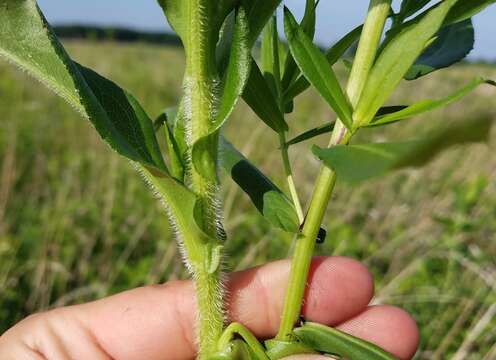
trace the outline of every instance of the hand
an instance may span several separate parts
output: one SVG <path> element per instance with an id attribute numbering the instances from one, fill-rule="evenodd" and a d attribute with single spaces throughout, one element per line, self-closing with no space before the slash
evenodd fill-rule
<path id="1" fill-rule="evenodd" d="M 15 326 L 0 337 L 0 360 L 38 359 L 125 360 L 193 359 L 196 351 L 194 330 L 196 314 L 193 284 L 189 281 L 173 281 L 160 286 L 149 286 L 129 291 L 101 300 L 87 304 L 62 308 L 30 316 Z M 415 322 L 405 311 L 389 306 L 368 306 L 373 294 L 373 280 L 365 267 L 354 260 L 338 257 L 321 257 L 313 260 L 303 312 L 305 319 L 337 327 L 342 330 L 377 344 L 402 359 L 410 359 L 416 351 L 419 337 Z M 262 339 L 274 336 L 278 327 L 289 268 L 289 261 L 278 261 L 258 268 L 231 274 L 226 282 L 231 301 L 228 314 L 232 320 L 241 322 Z M 293 359 L 317 359 L 321 357 L 298 356 Z"/>

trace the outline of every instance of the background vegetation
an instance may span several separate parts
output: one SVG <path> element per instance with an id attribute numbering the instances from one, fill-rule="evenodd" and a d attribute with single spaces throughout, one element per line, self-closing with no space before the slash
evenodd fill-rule
<path id="1" fill-rule="evenodd" d="M 91 300 L 133 287 L 184 277 L 181 260 L 162 209 L 142 186 L 140 178 L 126 162 L 108 150 L 91 126 L 52 94 L 2 62 L 0 66 L 0 277 L 0 333 L 28 314 L 39 310 Z M 361 260 L 369 266 L 376 277 L 377 295 L 373 302 L 394 304 L 408 309 L 418 321 L 422 331 L 422 341 L 418 359 L 496 359 L 496 160 L 493 141 L 488 145 L 475 145 L 450 151 L 423 170 L 410 170 L 358 188 L 339 185 L 327 216 L 327 241 L 319 247 L 318 253 L 350 256 Z M 179 96 L 183 56 L 178 50 L 149 45 L 83 42 L 69 42 L 68 48 L 75 59 L 92 67 L 133 92 L 151 115 L 158 115 L 163 105 L 173 105 Z M 270 228 L 257 213 L 241 191 L 227 177 L 223 190 L 231 270 L 240 269 L 289 255 L 292 236 Z M 245 106 L 241 106 L 227 125 L 226 136 L 237 145 L 245 144 L 243 152 L 284 187 L 278 152 L 273 151 L 278 145 L 274 135 Z M 496 112 L 496 98 L 491 88 L 479 87 L 473 95 L 449 107 L 397 127 L 393 124 L 384 131 L 368 130 L 359 135 L 377 140 L 398 139 L 426 131 L 429 127 L 467 117 Z M 437 97 L 463 85 L 478 74 L 496 80 L 496 67 L 488 65 L 461 65 L 449 70 L 441 71 L 427 78 L 406 84 L 393 101 L 397 104 L 429 97 Z M 299 132 L 333 119 L 327 107 L 313 92 L 307 92 L 298 102 L 290 120 Z M 319 164 L 309 150 L 309 144 L 302 144 L 291 149 L 297 183 L 304 199 L 308 199 Z M 327 137 L 323 135 L 318 144 L 325 145 Z"/>

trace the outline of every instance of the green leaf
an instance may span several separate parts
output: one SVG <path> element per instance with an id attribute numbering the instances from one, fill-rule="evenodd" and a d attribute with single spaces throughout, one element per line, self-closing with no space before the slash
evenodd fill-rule
<path id="1" fill-rule="evenodd" d="M 337 173 L 338 179 L 355 184 L 371 178 L 383 175 L 395 170 L 410 167 L 419 167 L 426 164 L 442 151 L 455 145 L 487 141 L 492 123 L 485 118 L 458 123 L 429 135 L 425 139 L 403 142 L 354 145 L 340 145 L 327 149 L 323 149 L 316 147 L 312 149 L 314 154 Z"/>
<path id="2" fill-rule="evenodd" d="M 94 72 L 72 61 L 56 38 L 34 0 L 0 0 L 0 54 L 45 84 L 68 102 L 85 117 L 91 121 L 102 138 L 118 153 L 130 159 L 159 197 L 167 206 L 175 224 L 182 235 L 182 239 L 188 254 L 189 262 L 192 267 L 204 267 L 211 246 L 216 245 L 216 240 L 208 237 L 198 226 L 194 215 L 197 197 L 182 184 L 170 176 L 161 155 L 155 135 L 153 123 L 133 97 L 115 84 Z"/>
<path id="3" fill-rule="evenodd" d="M 241 0 L 241 2 L 247 11 L 250 31 L 249 40 L 250 48 L 255 43 L 266 24 L 272 16 L 281 2 L 281 0 Z"/>
<path id="4" fill-rule="evenodd" d="M 281 92 L 281 83 L 280 60 L 279 56 L 280 52 L 280 43 L 277 26 L 277 17 L 273 16 L 266 26 L 262 36 L 261 57 L 261 65 L 264 76 L 267 82 L 271 88 L 274 95 L 278 98 Z"/>
<path id="5" fill-rule="evenodd" d="M 396 105 L 392 106 L 389 106 L 381 107 L 377 113 L 375 118 L 385 116 L 402 110 L 407 108 L 409 106 L 403 105 Z"/>
<path id="6" fill-rule="evenodd" d="M 445 25 L 451 24 L 465 20 L 470 18 L 482 11 L 489 6 L 496 3 L 496 0 L 472 0 L 468 1 L 464 0 L 459 0 L 453 7 L 447 17 L 445 21 Z"/>
<path id="7" fill-rule="evenodd" d="M 285 8 L 285 30 L 291 52 L 295 60 L 302 72 L 310 83 L 316 88 L 319 93 L 328 103 L 334 110 L 345 126 L 351 129 L 352 125 L 352 108 L 344 93 L 334 72 L 328 63 L 327 59 L 313 43 L 298 24 L 289 9 Z"/>
<path id="8" fill-rule="evenodd" d="M 330 66 L 334 65 L 359 38 L 363 28 L 362 24 L 351 31 L 347 34 L 341 39 L 332 46 L 326 53 L 326 57 L 328 62 Z M 287 103 L 303 92 L 310 87 L 310 84 L 304 76 L 300 76 L 297 80 L 293 82 L 289 88 L 285 91 L 284 96 L 284 102 Z"/>
<path id="9" fill-rule="evenodd" d="M 186 164 L 188 163 L 188 154 L 189 146 L 187 142 L 187 125 L 186 106 L 187 102 L 185 94 L 183 95 L 176 112 L 174 117 L 168 117 L 168 121 L 169 120 L 173 122 L 169 125 L 172 129 L 172 133 L 178 145 L 180 155 L 183 163 Z"/>
<path id="10" fill-rule="evenodd" d="M 215 180 L 217 176 L 216 172 L 212 173 L 210 172 L 216 168 L 209 165 L 217 162 L 218 151 L 217 140 L 220 129 L 231 114 L 240 96 L 241 96 L 249 78 L 251 61 L 251 50 L 248 44 L 248 27 L 245 10 L 241 6 L 237 11 L 235 28 L 231 48 L 231 54 L 224 82 L 224 87 L 220 104 L 216 117 L 210 127 L 208 135 L 200 139 L 193 145 L 192 152 L 192 160 L 196 170 L 206 178 Z"/>
<path id="11" fill-rule="evenodd" d="M 272 91 L 267 83 L 256 62 L 252 58 L 251 68 L 251 72 L 243 94 L 243 99 L 264 123 L 278 133 L 280 133 L 288 130 L 288 126 L 280 109 Z"/>
<path id="12" fill-rule="evenodd" d="M 413 15 L 424 7 L 433 0 L 403 0 L 401 4 L 399 15 L 401 19 L 402 20 L 403 20 Z"/>
<path id="13" fill-rule="evenodd" d="M 464 87 L 446 97 L 436 100 L 423 100 L 407 107 L 403 107 L 398 111 L 383 115 L 376 116 L 373 121 L 366 126 L 378 126 L 393 123 L 402 120 L 414 117 L 433 110 L 437 108 L 443 107 L 460 99 L 480 85 L 485 84 L 496 86 L 496 82 L 481 78 L 476 78 Z"/>
<path id="14" fill-rule="evenodd" d="M 446 0 L 436 7 L 432 8 L 412 21 L 398 32 L 391 36 L 380 53 L 369 75 L 369 77 L 358 103 L 354 115 L 355 120 L 360 125 L 368 124 L 373 118 L 378 110 L 386 101 L 433 37 L 438 32 L 442 25 L 447 14 L 457 0 Z"/>
<path id="15" fill-rule="evenodd" d="M 338 355 L 350 360 L 396 360 L 396 358 L 376 345 L 345 333 L 336 329 L 319 324 L 307 322 L 301 327 L 295 329 L 294 332 L 301 342 L 315 350 L 328 354 Z"/>
<path id="16" fill-rule="evenodd" d="M 164 110 L 157 118 L 154 123 L 155 130 L 156 132 L 163 127 L 169 157 L 170 171 L 172 176 L 177 180 L 182 183 L 184 182 L 185 165 L 180 148 L 180 147 L 173 134 L 173 120 L 176 116 L 177 112 L 175 108 Z"/>
<path id="17" fill-rule="evenodd" d="M 75 63 L 76 67 L 82 75 L 97 100 L 99 105 L 103 108 L 108 118 L 117 131 L 125 140 L 129 147 L 135 149 L 141 160 L 137 160 L 144 164 L 154 164 L 158 169 L 166 170 L 162 155 L 157 142 L 152 121 L 141 106 L 133 96 L 122 89 L 112 82 L 90 69 Z M 104 133 L 107 129 L 99 129 L 100 123 L 98 117 L 90 117 L 90 119 L 105 140 Z"/>
<path id="18" fill-rule="evenodd" d="M 226 19 L 221 29 L 218 42 L 216 48 L 216 63 L 220 78 L 224 77 L 228 67 L 230 58 L 231 48 L 235 30 L 236 18 L 236 14 L 234 10 Z"/>
<path id="19" fill-rule="evenodd" d="M 271 339 L 264 342 L 267 349 L 267 354 L 270 359 L 282 359 L 293 355 L 312 354 L 318 353 L 313 349 L 298 341 L 286 341 Z"/>
<path id="20" fill-rule="evenodd" d="M 308 35 L 309 38 L 313 40 L 315 32 L 316 18 L 316 7 L 318 3 L 315 2 L 315 0 L 306 0 L 306 3 L 304 15 L 300 25 L 304 33 Z M 289 53 L 286 59 L 282 81 L 282 88 L 286 90 L 292 85 L 294 81 L 300 73 L 299 69 L 291 53 Z"/>
<path id="21" fill-rule="evenodd" d="M 473 25 L 471 18 L 463 21 L 459 22 L 443 27 L 432 44 L 424 51 L 407 73 L 405 77 L 406 80 L 414 80 L 439 69 L 448 67 L 455 63 L 464 59 L 470 52 L 473 48 L 475 37 Z"/>
<path id="22" fill-rule="evenodd" d="M 34 0 L 0 0 L 0 55 L 15 64 L 40 81 L 64 99 L 80 113 L 91 121 L 102 138 L 118 153 L 132 160 L 157 169 L 163 172 L 167 172 L 154 132 L 153 123 L 133 97 L 115 84 L 92 71 L 73 62 L 55 36 L 52 30 Z"/>
<path id="23" fill-rule="evenodd" d="M 194 269 L 215 269 L 213 263 L 218 262 L 219 258 L 211 255 L 217 253 L 222 245 L 219 241 L 208 236 L 198 225 L 197 219 L 195 218 L 197 203 L 197 199 L 196 195 L 183 185 L 171 177 L 155 173 L 144 167 L 138 167 L 138 169 L 148 184 L 152 189 L 158 198 L 167 206 L 168 214 L 172 215 L 172 220 L 179 231 L 181 235 L 181 241 L 185 248 L 188 258 L 188 264 Z"/>
<path id="24" fill-rule="evenodd" d="M 274 226 L 282 229 L 288 232 L 297 233 L 299 229 L 299 223 L 296 211 L 292 203 L 285 194 L 238 151 L 225 138 L 222 143 L 222 159 L 221 163 L 224 169 L 249 197 L 257 209 L 265 219 Z"/>
<path id="25" fill-rule="evenodd" d="M 330 124 L 327 124 L 314 128 L 303 133 L 290 140 L 286 143 L 286 146 L 291 146 L 313 138 L 323 134 L 330 133 L 334 128 L 334 123 Z"/>

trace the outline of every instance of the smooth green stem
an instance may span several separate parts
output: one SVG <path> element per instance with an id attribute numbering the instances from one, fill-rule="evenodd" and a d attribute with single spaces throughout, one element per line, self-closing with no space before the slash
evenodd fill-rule
<path id="1" fill-rule="evenodd" d="M 320 171 L 307 215 L 301 233 L 298 237 L 296 243 L 289 278 L 282 318 L 277 339 L 285 341 L 291 340 L 292 331 L 300 314 L 302 302 L 306 287 L 308 275 L 318 233 L 329 201 L 333 191 L 336 180 L 336 175 L 332 170 L 326 167 L 321 167 Z M 340 134 L 347 134 L 344 131 Z M 343 141 L 347 141 L 342 137 Z"/>
<path id="2" fill-rule="evenodd" d="M 370 3 L 366 20 L 363 28 L 361 37 L 350 75 L 347 89 L 348 95 L 353 106 L 355 106 L 358 101 L 370 71 L 375 60 L 376 52 L 382 36 L 386 21 L 390 13 L 392 0 L 371 0 Z"/>
<path id="3" fill-rule="evenodd" d="M 281 84 L 281 73 L 279 63 L 279 41 L 277 29 L 277 16 L 273 16 L 271 20 L 266 26 L 262 42 L 262 63 L 264 71 L 266 71 L 272 74 L 274 85 L 274 91 L 276 95 L 279 109 L 283 115 L 284 113 L 284 107 Z M 286 134 L 282 131 L 279 135 L 281 155 L 285 174 L 291 198 L 297 214 L 300 224 L 304 221 L 304 216 L 300 200 L 296 188 L 289 158 L 288 148 L 286 144 Z"/>
<path id="4" fill-rule="evenodd" d="M 283 162 L 283 165 L 288 186 L 290 193 L 300 224 L 302 224 L 304 220 L 304 216 L 301 204 L 296 188 L 293 176 L 291 165 L 289 158 L 288 148 L 286 144 L 286 137 L 284 133 L 279 133 L 280 145 L 280 149 Z"/>
<path id="5" fill-rule="evenodd" d="M 318 233 L 336 182 L 336 174 L 326 166 L 322 165 L 314 190 L 307 215 L 301 233 L 298 237 L 296 244 L 290 272 L 288 284 L 280 327 L 276 339 L 285 341 L 292 340 L 293 329 L 300 315 L 312 258 Z M 357 104 L 371 68 L 374 62 L 380 40 L 390 8 L 391 0 L 371 0 L 368 13 L 348 83 L 347 93 L 353 106 Z M 351 138 L 351 134 L 344 126 L 338 118 L 328 147 L 340 144 L 347 144 Z"/>

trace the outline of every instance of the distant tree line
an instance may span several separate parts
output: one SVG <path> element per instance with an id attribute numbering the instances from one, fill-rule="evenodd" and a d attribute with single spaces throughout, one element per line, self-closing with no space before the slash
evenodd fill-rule
<path id="1" fill-rule="evenodd" d="M 53 26 L 56 33 L 60 38 L 73 39 L 80 39 L 98 41 L 140 42 L 170 46 L 180 46 L 180 39 L 174 34 L 165 32 L 145 32 L 116 27 L 104 27 L 77 25 L 66 25 L 62 26 Z"/>
<path id="2" fill-rule="evenodd" d="M 172 33 L 164 32 L 149 32 L 134 30 L 126 28 L 114 27 L 104 27 L 81 25 L 62 25 L 53 27 L 58 37 L 68 39 L 77 39 L 97 41 L 139 42 L 167 46 L 180 46 L 181 44 L 179 37 Z M 346 66 L 351 66 L 351 60 L 356 49 L 356 44 L 347 51 L 344 58 Z M 466 59 L 461 62 L 464 63 L 493 64 L 496 62 L 485 59 Z M 320 48 L 324 51 L 326 48 Z"/>

